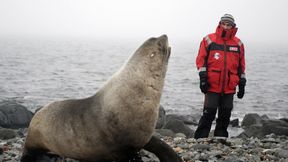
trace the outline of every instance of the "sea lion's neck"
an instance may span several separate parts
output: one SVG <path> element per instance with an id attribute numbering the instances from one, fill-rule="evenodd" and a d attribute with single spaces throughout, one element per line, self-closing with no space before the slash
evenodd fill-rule
<path id="1" fill-rule="evenodd" d="M 105 103 L 114 103 L 111 105 L 123 105 L 123 102 L 125 102 L 126 107 L 121 107 L 121 109 L 137 109 L 153 108 L 159 104 L 164 80 L 160 78 L 153 78 L 150 73 L 146 73 L 139 69 L 131 67 L 126 65 L 126 66 L 112 76 L 108 81 L 103 88 L 103 98 Z M 119 107 L 116 108 L 119 109 Z"/>
<path id="2" fill-rule="evenodd" d="M 128 72 L 126 67 L 119 72 L 114 75 L 102 88 L 96 95 L 100 99 L 103 109 L 99 112 L 94 113 L 101 113 L 105 116 L 112 116 L 114 119 L 108 118 L 116 123 L 121 123 L 122 129 L 128 131 L 127 134 L 129 134 L 129 130 L 137 131 L 138 133 L 143 135 L 143 133 L 149 135 L 153 132 L 156 122 L 158 114 L 158 109 L 160 101 L 161 93 L 161 89 L 156 90 L 149 85 L 149 79 L 145 78 L 139 74 L 135 75 L 136 71 L 130 71 L 131 69 L 130 67 Z M 141 125 L 141 128 L 138 126 Z M 145 123 L 145 125 L 142 124 Z"/>

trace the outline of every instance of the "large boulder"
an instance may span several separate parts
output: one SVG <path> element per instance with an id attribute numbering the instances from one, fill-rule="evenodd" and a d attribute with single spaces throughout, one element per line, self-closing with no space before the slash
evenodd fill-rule
<path id="1" fill-rule="evenodd" d="M 280 120 L 284 121 L 288 123 L 288 118 L 281 118 Z"/>
<path id="2" fill-rule="evenodd" d="M 31 111 L 27 110 L 27 108 L 15 102 L 10 102 L 7 101 L 0 103 L 0 126 L 6 128 L 21 128 L 28 127 L 31 120 L 33 116 L 33 114 Z"/>
<path id="3" fill-rule="evenodd" d="M 250 114 L 249 121 L 248 123 L 246 120 L 246 123 L 244 127 L 244 132 L 239 135 L 239 137 L 256 137 L 261 138 L 266 137 L 264 136 L 274 133 L 272 134 L 279 135 L 284 135 L 288 136 L 288 124 L 287 120 L 283 119 L 270 119 L 266 117 L 265 118 L 261 117 L 258 115 L 253 114 L 252 116 L 254 117 L 253 119 Z M 247 116 L 246 114 L 245 118 Z"/>
<path id="4" fill-rule="evenodd" d="M 233 127 L 239 127 L 239 119 L 238 118 L 236 119 L 230 120 L 229 126 L 230 125 Z"/>
<path id="5" fill-rule="evenodd" d="M 198 119 L 197 119 L 198 117 L 190 115 L 181 115 L 173 114 L 170 114 L 166 115 L 166 121 L 169 122 L 169 120 L 176 120 L 174 119 L 178 120 L 183 121 L 184 124 L 191 125 L 196 125 L 194 126 L 198 125 Z"/>
<path id="6" fill-rule="evenodd" d="M 263 132 L 263 127 L 264 126 L 260 125 L 254 124 L 256 125 L 252 125 L 248 127 L 245 127 L 244 132 L 242 132 L 242 133 L 237 136 L 241 138 L 246 138 L 255 137 L 262 138 L 266 135 Z"/>
<path id="7" fill-rule="evenodd" d="M 275 120 L 269 119 L 271 120 L 263 120 L 262 124 L 263 126 L 263 134 L 267 135 L 268 134 L 274 133 L 276 135 L 284 135 L 288 136 L 288 123 L 286 121 L 274 119 Z"/>
<path id="8" fill-rule="evenodd" d="M 262 120 L 260 116 L 259 115 L 255 113 L 250 113 L 252 114 L 246 114 L 243 119 L 241 125 L 243 127 L 248 127 L 252 125 L 261 125 Z"/>
<path id="9" fill-rule="evenodd" d="M 166 136 L 173 137 L 175 136 L 175 134 L 172 130 L 168 129 L 157 129 L 154 131 L 162 136 Z"/>
<path id="10" fill-rule="evenodd" d="M 165 125 L 163 128 L 165 129 L 169 129 L 173 131 L 175 133 L 181 133 L 185 134 L 187 138 L 189 138 L 193 137 L 194 133 L 195 132 L 191 129 L 186 125 L 185 125 L 183 121 L 176 119 L 170 119 Z"/>

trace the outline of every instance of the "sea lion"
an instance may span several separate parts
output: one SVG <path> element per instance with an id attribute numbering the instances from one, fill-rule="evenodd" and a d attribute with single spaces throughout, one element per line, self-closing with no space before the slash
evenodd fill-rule
<path id="1" fill-rule="evenodd" d="M 22 157 L 20 162 L 32 162 L 39 153 L 50 152 L 65 157 L 86 161 L 119 161 L 127 159 L 130 153 L 134 152 L 139 150 L 148 144 L 147 148 L 153 151 L 153 144 L 149 143 L 152 136 L 156 123 L 158 114 L 158 110 L 171 49 L 168 44 L 168 39 L 165 34 L 157 38 L 151 38 L 142 44 L 118 72 L 117 72 L 98 90 L 96 94 L 88 98 L 59 101 L 54 102 L 45 106 L 35 114 L 30 123 Z"/>

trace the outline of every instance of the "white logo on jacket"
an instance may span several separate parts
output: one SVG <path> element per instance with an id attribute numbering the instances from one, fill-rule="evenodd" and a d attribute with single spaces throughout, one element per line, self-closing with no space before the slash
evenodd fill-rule
<path id="1" fill-rule="evenodd" d="M 230 51 L 234 51 L 237 52 L 238 51 L 238 47 L 230 47 L 229 49 Z"/>
<path id="2" fill-rule="evenodd" d="M 220 57 L 220 54 L 219 53 L 215 53 L 214 56 L 214 57 L 217 61 Z"/>

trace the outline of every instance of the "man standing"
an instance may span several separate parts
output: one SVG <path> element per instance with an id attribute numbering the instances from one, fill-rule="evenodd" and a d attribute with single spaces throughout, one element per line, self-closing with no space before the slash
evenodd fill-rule
<path id="1" fill-rule="evenodd" d="M 215 118 L 218 109 L 218 113 L 214 135 L 216 137 L 228 137 L 228 133 L 227 128 L 230 121 L 231 112 L 233 108 L 233 97 L 236 91 L 237 84 L 238 88 L 237 97 L 241 99 L 244 95 L 246 82 L 245 73 L 245 63 L 244 46 L 240 39 L 235 36 L 237 31 L 233 16 L 229 14 L 225 14 L 220 20 L 215 33 L 210 34 L 203 38 L 196 60 L 197 69 L 199 70 L 200 84 L 200 89 L 205 95 L 203 113 L 194 136 L 196 139 L 208 137 L 212 123 Z"/>

